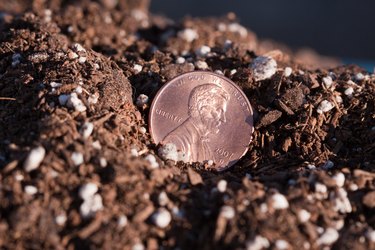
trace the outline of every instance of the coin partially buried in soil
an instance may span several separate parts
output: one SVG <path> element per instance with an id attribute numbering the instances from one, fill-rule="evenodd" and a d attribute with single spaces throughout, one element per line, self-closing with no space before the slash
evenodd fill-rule
<path id="1" fill-rule="evenodd" d="M 215 169 L 221 171 L 233 165 L 247 152 L 253 131 L 253 110 L 246 96 L 238 86 L 230 80 L 223 76 L 211 72 L 195 71 L 180 75 L 167 83 L 159 90 L 153 101 L 150 111 L 149 120 L 151 136 L 156 144 L 174 143 L 177 149 L 185 155 L 185 160 L 189 162 L 201 162 L 212 160 L 215 164 Z"/>

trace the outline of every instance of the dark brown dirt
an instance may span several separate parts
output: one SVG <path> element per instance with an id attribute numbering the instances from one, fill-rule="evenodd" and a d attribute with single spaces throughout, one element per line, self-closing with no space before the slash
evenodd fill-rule
<path id="1" fill-rule="evenodd" d="M 336 62 L 314 54 L 306 64 L 299 63 L 300 56 L 277 44 L 258 40 L 252 32 L 239 26 L 233 14 L 220 18 L 185 18 L 179 23 L 147 13 L 148 1 L 36 1 L 1 1 L 0 42 L 0 245 L 2 249 L 263 249 L 375 249 L 374 235 L 375 223 L 375 76 L 355 66 L 324 67 Z M 152 99 L 161 86 L 176 75 L 201 68 L 197 61 L 208 63 L 206 70 L 222 73 L 240 86 L 246 94 L 254 108 L 256 129 L 247 154 L 231 170 L 221 173 L 206 170 L 208 165 L 197 163 L 190 165 L 161 160 L 149 135 L 147 117 Z M 278 70 L 271 78 L 256 82 L 249 66 L 258 55 L 272 56 L 277 62 Z M 81 198 L 82 186 L 88 183 L 95 183 L 103 204 L 88 216 L 83 215 L 82 208 L 86 201 Z M 45 149 L 45 155 L 32 171 L 27 171 L 27 158 L 38 145 Z M 156 226 L 155 217 L 162 206 L 172 215 L 170 223 L 164 228 Z M 148 104 L 138 107 L 134 104 L 141 93 L 150 97 Z M 321 114 L 317 112 L 323 100 L 329 101 L 334 108 Z M 180 34 L 188 28 L 196 32 L 196 39 L 188 41 Z M 212 49 L 208 55 L 202 56 L 195 53 L 204 44 Z M 334 80 L 331 87 L 326 86 L 323 79 L 329 75 Z M 255 239 L 261 236 L 264 242 L 256 248 Z M 285 66 L 293 68 L 290 76 L 284 74 Z M 279 193 L 285 196 L 287 204 L 282 199 L 274 202 Z M 355 91 L 350 95 L 346 95 L 350 86 Z"/>

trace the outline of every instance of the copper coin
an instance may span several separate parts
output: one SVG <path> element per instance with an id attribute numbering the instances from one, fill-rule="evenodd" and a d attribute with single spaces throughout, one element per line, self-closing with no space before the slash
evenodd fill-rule
<path id="1" fill-rule="evenodd" d="M 253 130 L 253 110 L 246 96 L 238 86 L 226 77 L 211 72 L 195 71 L 180 75 L 168 82 L 159 90 L 152 103 L 149 116 L 151 136 L 156 144 L 174 143 L 180 152 L 184 153 L 188 162 L 201 162 L 212 160 L 215 164 L 215 169 L 221 171 L 233 165 L 247 152 Z"/>

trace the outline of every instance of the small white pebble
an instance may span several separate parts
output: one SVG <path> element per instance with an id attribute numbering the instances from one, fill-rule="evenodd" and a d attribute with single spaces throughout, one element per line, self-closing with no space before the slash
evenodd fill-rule
<path id="1" fill-rule="evenodd" d="M 312 170 L 316 169 L 316 166 L 312 164 L 308 164 L 307 167 L 309 170 Z"/>
<path id="2" fill-rule="evenodd" d="M 336 230 L 340 230 L 344 227 L 345 223 L 346 222 L 342 219 L 338 219 L 340 220 L 334 221 L 334 227 Z"/>
<path id="3" fill-rule="evenodd" d="M 276 72 L 277 70 L 277 64 L 275 60 L 273 58 L 269 57 L 260 56 L 260 57 L 255 58 L 251 65 L 251 69 L 253 70 L 253 74 L 256 81 L 259 81 L 271 78 Z"/>
<path id="4" fill-rule="evenodd" d="M 220 70 L 215 70 L 215 74 L 216 73 L 220 75 L 224 75 L 224 73 Z"/>
<path id="5" fill-rule="evenodd" d="M 163 208 L 159 208 L 152 216 L 152 219 L 155 225 L 160 228 L 166 228 L 170 223 L 172 219 L 172 217 L 170 213 L 167 209 Z"/>
<path id="6" fill-rule="evenodd" d="M 345 189 L 340 187 L 336 192 L 336 194 L 332 195 L 331 198 L 332 199 L 334 204 L 333 209 L 341 213 L 351 213 L 352 211 L 352 207 L 350 201 L 347 196 L 347 191 L 346 193 Z"/>
<path id="7" fill-rule="evenodd" d="M 83 91 L 83 90 L 81 86 L 77 86 L 75 89 L 75 91 L 77 94 L 81 94 Z"/>
<path id="8" fill-rule="evenodd" d="M 365 77 L 362 73 L 358 73 L 355 75 L 355 79 L 358 81 L 362 81 Z"/>
<path id="9" fill-rule="evenodd" d="M 143 67 L 142 66 L 138 64 L 134 64 L 133 68 L 136 74 L 137 73 L 138 73 L 142 71 Z"/>
<path id="10" fill-rule="evenodd" d="M 345 175 L 341 172 L 339 172 L 332 177 L 332 178 L 335 182 L 338 187 L 343 187 L 345 183 Z"/>
<path id="11" fill-rule="evenodd" d="M 50 85 L 52 88 L 57 88 L 62 86 L 62 84 L 60 83 L 55 82 L 51 82 Z"/>
<path id="12" fill-rule="evenodd" d="M 305 223 L 305 222 L 309 221 L 310 217 L 311 217 L 311 213 L 304 209 L 300 209 L 302 210 L 299 210 L 297 215 L 299 220 L 301 223 Z"/>
<path id="13" fill-rule="evenodd" d="M 255 250 L 268 249 L 270 246 L 270 244 L 267 238 L 263 237 L 259 235 L 257 235 L 252 241 L 248 241 L 246 244 L 246 249 L 249 250 Z"/>
<path id="14" fill-rule="evenodd" d="M 94 95 L 90 95 L 88 98 L 88 103 L 92 104 L 96 104 L 97 103 L 99 98 L 99 94 L 92 94 Z"/>
<path id="15" fill-rule="evenodd" d="M 85 139 L 89 138 L 93 131 L 94 127 L 93 123 L 89 122 L 85 122 L 82 127 L 81 126 L 80 132 L 84 139 Z"/>
<path id="16" fill-rule="evenodd" d="M 119 228 L 122 228 L 126 226 L 128 222 L 128 218 L 124 215 L 123 215 L 119 216 L 119 217 L 117 221 L 117 224 Z"/>
<path id="17" fill-rule="evenodd" d="M 97 141 L 94 141 L 92 144 L 93 148 L 99 150 L 102 148 L 100 143 L 97 139 Z"/>
<path id="18" fill-rule="evenodd" d="M 336 229 L 332 228 L 327 228 L 323 234 L 318 238 L 317 243 L 319 245 L 331 245 L 336 242 L 339 237 L 339 234 Z"/>
<path id="19" fill-rule="evenodd" d="M 65 224 L 67 220 L 67 218 L 65 214 L 60 214 L 55 217 L 55 221 L 57 225 L 61 226 L 65 225 Z"/>
<path id="20" fill-rule="evenodd" d="M 103 168 L 107 166 L 107 161 L 104 157 L 100 157 L 99 162 L 101 167 L 103 167 Z"/>
<path id="21" fill-rule="evenodd" d="M 326 100 L 323 100 L 318 107 L 317 112 L 320 114 L 327 112 L 334 108 L 334 105 L 330 102 Z"/>
<path id="22" fill-rule="evenodd" d="M 237 71 L 236 69 L 232 69 L 230 72 L 230 75 L 234 75 Z"/>
<path id="23" fill-rule="evenodd" d="M 81 204 L 80 209 L 80 213 L 83 218 L 87 218 L 91 217 L 96 214 L 95 213 L 103 208 L 102 198 L 99 194 L 95 194 L 92 198 L 87 199 Z"/>
<path id="24" fill-rule="evenodd" d="M 195 52 L 197 56 L 204 57 L 209 53 L 211 52 L 211 48 L 208 46 L 204 45 L 200 47 L 195 51 Z"/>
<path id="25" fill-rule="evenodd" d="M 72 59 L 76 59 L 80 56 L 78 54 L 72 51 L 68 52 L 68 55 L 67 55 L 69 59 L 74 60 Z"/>
<path id="26" fill-rule="evenodd" d="M 271 204 L 274 209 L 285 209 L 289 207 L 289 205 L 288 201 L 285 196 L 279 193 L 276 193 L 271 196 Z"/>
<path id="27" fill-rule="evenodd" d="M 74 165 L 77 166 L 81 165 L 84 161 L 84 158 L 82 153 L 78 152 L 73 152 L 71 156 L 71 160 L 72 160 Z"/>
<path id="28" fill-rule="evenodd" d="M 36 194 L 38 191 L 37 187 L 30 185 L 26 185 L 24 189 L 27 194 L 32 195 Z"/>
<path id="29" fill-rule="evenodd" d="M 195 61 L 195 65 L 198 69 L 202 69 L 203 70 L 208 68 L 208 64 L 204 61 L 197 61 L 196 63 Z"/>
<path id="30" fill-rule="evenodd" d="M 86 52 L 86 51 L 81 44 L 77 43 L 76 42 L 73 46 L 74 49 L 78 52 Z"/>
<path id="31" fill-rule="evenodd" d="M 23 166 L 25 171 L 28 172 L 32 171 L 38 168 L 43 160 L 45 156 L 45 149 L 41 146 L 39 146 L 31 150 L 26 159 Z"/>
<path id="32" fill-rule="evenodd" d="M 220 217 L 221 216 L 227 219 L 233 219 L 235 215 L 235 211 L 233 207 L 229 206 L 226 205 L 226 206 L 221 207 L 220 213 Z"/>
<path id="33" fill-rule="evenodd" d="M 182 64 L 186 62 L 184 61 L 186 61 L 184 57 L 179 57 L 176 59 L 176 63 L 178 64 Z"/>
<path id="34" fill-rule="evenodd" d="M 147 95 L 141 94 L 137 97 L 136 104 L 138 107 L 142 107 L 148 103 L 149 99 L 149 97 Z"/>
<path id="35" fill-rule="evenodd" d="M 139 154 L 136 148 L 132 148 L 130 151 L 131 155 L 134 157 L 138 157 L 139 155 Z"/>
<path id="36" fill-rule="evenodd" d="M 77 111 L 82 112 L 86 111 L 87 108 L 86 107 L 80 99 L 78 98 L 77 93 L 71 93 L 69 96 L 68 100 L 67 100 L 66 104 L 69 108 L 73 108 Z"/>
<path id="37" fill-rule="evenodd" d="M 20 181 L 24 180 L 24 176 L 20 173 L 16 173 L 15 176 L 15 180 Z"/>
<path id="38" fill-rule="evenodd" d="M 167 196 L 166 192 L 163 191 L 159 194 L 158 198 L 158 202 L 160 206 L 166 206 L 168 204 L 169 200 L 168 196 Z"/>
<path id="39" fill-rule="evenodd" d="M 85 63 L 87 59 L 88 58 L 84 56 L 80 56 L 82 57 L 79 57 L 78 62 L 81 64 Z"/>
<path id="40" fill-rule="evenodd" d="M 145 248 L 143 244 L 141 243 L 137 243 L 132 246 L 132 250 L 145 250 Z"/>
<path id="41" fill-rule="evenodd" d="M 354 89 L 352 87 L 348 87 L 344 92 L 345 95 L 350 97 L 350 95 L 351 97 L 354 92 Z"/>
<path id="42" fill-rule="evenodd" d="M 92 183 L 87 183 L 81 186 L 79 190 L 79 197 L 84 200 L 89 199 L 90 199 L 97 193 L 98 189 L 98 188 L 97 184 L 90 182 Z"/>
<path id="43" fill-rule="evenodd" d="M 284 75 L 285 77 L 289 77 L 292 73 L 292 68 L 290 67 L 286 67 L 284 70 Z"/>
<path id="44" fill-rule="evenodd" d="M 375 243 L 375 230 L 371 228 L 369 228 L 366 233 L 366 236 L 367 238 L 370 242 Z"/>
<path id="45" fill-rule="evenodd" d="M 140 127 L 139 130 L 140 133 L 145 134 L 147 131 L 145 127 Z"/>
<path id="46" fill-rule="evenodd" d="M 260 212 L 263 213 L 267 213 L 268 211 L 268 205 L 266 203 L 262 203 L 259 208 L 260 208 Z"/>
<path id="47" fill-rule="evenodd" d="M 145 159 L 146 160 L 150 163 L 151 167 L 154 168 L 154 169 L 159 167 L 159 165 L 157 161 L 156 160 L 155 156 L 151 154 L 150 154 L 146 156 Z"/>
<path id="48" fill-rule="evenodd" d="M 323 79 L 322 79 L 324 84 L 326 88 L 330 88 L 332 85 L 333 81 L 331 77 L 329 76 L 325 76 L 327 77 L 323 77 Z"/>
<path id="49" fill-rule="evenodd" d="M 160 157 L 165 160 L 172 160 L 176 162 L 180 160 L 179 159 L 176 145 L 172 143 L 167 143 L 163 145 L 158 149 L 158 153 L 159 157 Z"/>
<path id="50" fill-rule="evenodd" d="M 289 243 L 287 241 L 280 239 L 276 241 L 275 244 L 276 249 L 283 250 L 288 249 L 289 245 Z"/>
<path id="51" fill-rule="evenodd" d="M 315 182 L 315 192 L 317 192 L 323 194 L 327 193 L 327 186 L 321 183 L 317 182 L 316 184 Z"/>
<path id="52" fill-rule="evenodd" d="M 343 103 L 343 100 L 341 96 L 338 95 L 336 96 L 335 97 L 336 102 L 340 104 L 341 103 Z"/>
<path id="53" fill-rule="evenodd" d="M 197 31 L 193 29 L 187 28 L 183 30 L 178 32 L 178 37 L 188 42 L 192 42 L 193 41 L 199 37 Z"/>
<path id="54" fill-rule="evenodd" d="M 227 187 L 227 181 L 225 180 L 220 180 L 217 184 L 217 188 L 219 192 L 223 192 L 222 193 L 226 191 Z"/>
<path id="55" fill-rule="evenodd" d="M 207 163 L 208 166 L 212 166 L 214 163 L 214 161 L 212 160 L 208 160 Z"/>
<path id="56" fill-rule="evenodd" d="M 235 33 L 241 34 L 239 35 L 242 37 L 246 37 L 248 33 L 246 28 L 241 25 L 237 23 L 232 23 L 227 26 L 228 31 Z"/>
<path id="57" fill-rule="evenodd" d="M 349 186 L 349 190 L 352 191 L 357 191 L 359 187 L 358 186 L 357 184 L 353 183 L 352 182 Z"/>

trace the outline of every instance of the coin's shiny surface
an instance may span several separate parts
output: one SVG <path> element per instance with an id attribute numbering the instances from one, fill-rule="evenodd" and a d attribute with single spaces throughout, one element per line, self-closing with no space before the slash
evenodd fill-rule
<path id="1" fill-rule="evenodd" d="M 150 111 L 149 119 L 151 136 L 156 144 L 174 143 L 178 149 L 185 154 L 185 159 L 190 162 L 201 162 L 212 160 L 215 164 L 215 169 L 221 171 L 233 165 L 247 152 L 253 131 L 253 110 L 246 96 L 238 86 L 226 77 L 211 72 L 195 71 L 180 75 L 167 83 L 159 90 L 153 101 Z"/>

